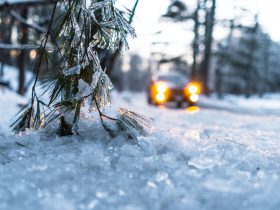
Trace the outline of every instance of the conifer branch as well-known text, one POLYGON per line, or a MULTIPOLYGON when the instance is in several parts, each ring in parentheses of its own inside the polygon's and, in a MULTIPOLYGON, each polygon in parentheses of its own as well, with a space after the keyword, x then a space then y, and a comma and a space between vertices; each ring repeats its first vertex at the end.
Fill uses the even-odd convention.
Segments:
POLYGON ((32 90, 32 95, 29 104, 20 112, 18 117, 12 125, 14 131, 18 132, 30 128, 41 129, 43 126, 46 130, 58 122, 59 124, 58 135, 63 136, 67 135, 78 134, 78 123, 83 104, 86 102, 98 112, 102 125, 107 132, 113 137, 117 131, 106 125, 105 120, 114 125, 130 132, 133 137, 145 133, 149 120, 138 114, 124 109, 118 109, 119 116, 116 118, 105 115, 102 110, 111 104, 110 90, 114 87, 102 64, 107 51, 113 53, 117 51, 121 48, 123 43, 127 44, 127 35, 135 36, 134 30, 116 7, 114 0, 91 0, 90 6, 83 0, 64 0, 55 2, 47 32, 44 39, 41 44, 40 54, 36 70, 36 75, 32 90), (49 94, 49 101, 44 101, 36 94, 36 86, 39 81, 42 84, 43 94, 49 94), (51 50, 49 53, 46 49, 47 45, 51 50))

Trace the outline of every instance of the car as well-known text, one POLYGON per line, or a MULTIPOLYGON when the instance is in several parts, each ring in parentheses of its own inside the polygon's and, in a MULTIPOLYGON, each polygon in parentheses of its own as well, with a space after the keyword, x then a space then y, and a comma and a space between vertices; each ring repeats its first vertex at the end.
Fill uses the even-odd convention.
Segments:
POLYGON ((186 101, 190 106, 194 106, 199 100, 199 95, 201 91, 201 87, 199 83, 195 82, 189 82, 187 78, 180 74, 160 74, 155 78, 151 79, 148 88, 148 104, 160 105, 164 104, 168 102, 176 102, 177 107, 182 107, 186 101))

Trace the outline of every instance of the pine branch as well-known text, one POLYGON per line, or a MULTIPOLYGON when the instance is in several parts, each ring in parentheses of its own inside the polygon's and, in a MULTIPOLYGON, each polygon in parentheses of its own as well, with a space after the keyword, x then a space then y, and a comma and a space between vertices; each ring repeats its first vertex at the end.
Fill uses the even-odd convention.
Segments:
POLYGON ((20 114, 13 124, 13 129, 17 132, 30 128, 40 129, 43 126, 46 130, 51 128, 55 123, 59 123, 58 135, 63 136, 67 135, 78 134, 78 124, 82 106, 87 100, 91 109, 98 112, 102 126, 112 137, 120 130, 110 128, 113 125, 121 130, 128 131, 129 135, 137 138, 140 135, 145 135, 150 121, 144 117, 136 113, 122 109, 118 110, 119 114, 118 118, 111 117, 104 114, 102 110, 111 104, 110 91, 113 87, 112 83, 102 67, 101 63, 104 59, 105 51, 115 52, 121 48, 123 43, 127 44, 126 38, 128 34, 135 36, 134 30, 114 5, 115 2, 111 0, 92 1, 90 5, 86 5, 84 0, 64 0, 59 4, 55 2, 47 32, 44 39, 41 44, 40 54, 36 70, 35 80, 32 89, 32 96, 30 102, 20 114), (43 90, 43 94, 49 94, 49 100, 46 102, 40 99, 36 92, 36 86, 39 81, 43 90), (47 45, 50 49, 50 53, 46 49, 47 45), (107 120, 110 125, 105 124, 107 120))

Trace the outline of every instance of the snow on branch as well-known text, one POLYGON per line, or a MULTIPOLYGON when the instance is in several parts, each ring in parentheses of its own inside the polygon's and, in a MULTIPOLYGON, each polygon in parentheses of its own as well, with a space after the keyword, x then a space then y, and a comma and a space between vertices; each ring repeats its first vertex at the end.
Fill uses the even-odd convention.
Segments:
POLYGON ((38 49, 42 47, 38 45, 24 44, 10 44, 0 43, 0 50, 25 50, 38 49))
MULTIPOLYGON (((79 134, 78 129, 78 122, 81 116, 82 110, 86 106, 89 112, 94 111, 98 112, 102 124, 105 130, 113 137, 113 133, 127 132, 132 139, 146 134, 146 129, 149 128, 150 120, 136 113, 122 109, 117 110, 119 114, 116 118, 103 114, 103 110, 110 106, 111 100, 110 90, 114 87, 106 72, 106 66, 102 66, 103 56, 104 52, 109 53, 113 53, 120 49, 123 42, 128 50, 127 37, 129 35, 135 37, 135 30, 125 18, 122 12, 116 6, 114 0, 91 0, 89 5, 83 0, 72 1, 66 0, 62 3, 56 2, 54 5, 52 14, 48 29, 45 35, 45 38, 41 45, 42 49, 36 67, 36 78, 32 88, 32 93, 31 100, 18 116, 12 125, 14 132, 24 131, 27 127, 37 129, 43 128, 46 130, 50 129, 54 123, 58 124, 58 129, 57 134, 61 136, 79 134), (44 91, 49 95, 49 100, 46 101, 36 94, 36 84, 38 79, 48 92, 44 91), (47 46, 53 50, 46 51, 47 46), (108 120, 111 126, 105 125, 108 120)), ((22 22, 27 21, 18 16, 17 16, 22 22)))

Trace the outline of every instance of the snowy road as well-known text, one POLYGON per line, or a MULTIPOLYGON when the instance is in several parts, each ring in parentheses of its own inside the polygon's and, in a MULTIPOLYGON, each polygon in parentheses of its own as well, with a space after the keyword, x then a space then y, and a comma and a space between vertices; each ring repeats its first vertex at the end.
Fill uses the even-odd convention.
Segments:
MULTIPOLYGON (((119 107, 125 107, 144 114, 154 119, 154 125, 149 136, 143 138, 139 141, 139 145, 126 141, 120 136, 112 140, 105 134, 100 126, 86 120, 81 123, 81 137, 69 137, 60 139, 55 137, 39 137, 36 133, 29 131, 28 135, 14 136, 4 132, 6 128, 5 118, 1 120, 0 129, 0 210, 16 210, 20 209, 33 210, 43 209, 72 210, 92 209, 105 210, 223 210, 227 209, 266 210, 280 210, 280 196, 279 192, 280 184, 280 115, 258 115, 199 108, 185 109, 181 110, 177 109, 159 108, 147 106, 143 96, 139 95, 124 94, 121 96, 115 95, 114 104, 119 107), (15 143, 15 141, 21 142, 24 146, 15 143)), ((2 115, 6 112, 1 108, 2 115)))

